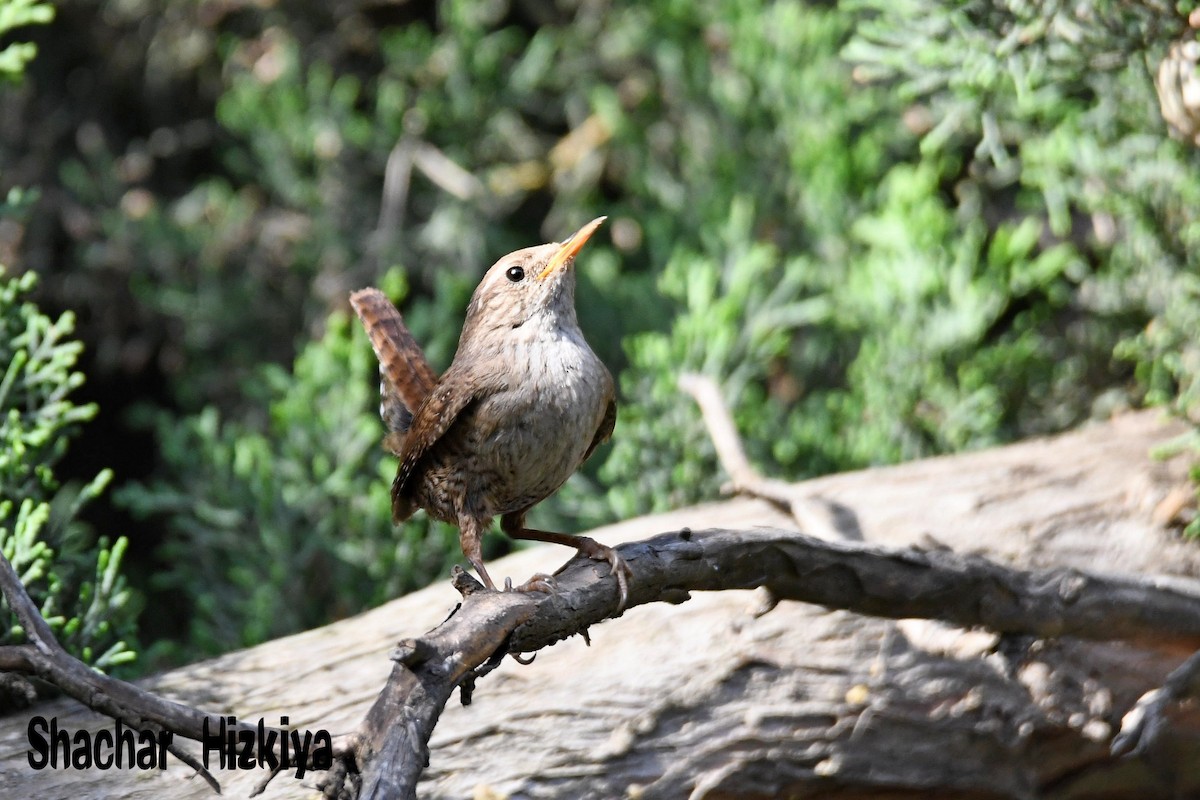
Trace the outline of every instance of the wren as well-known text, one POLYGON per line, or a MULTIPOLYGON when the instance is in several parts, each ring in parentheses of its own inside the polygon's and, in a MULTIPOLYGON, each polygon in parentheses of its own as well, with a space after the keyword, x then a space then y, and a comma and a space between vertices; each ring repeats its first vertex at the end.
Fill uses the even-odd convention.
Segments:
MULTIPOLYGON (((587 537, 527 528, 524 521, 531 508, 555 492, 612 433, 617 416, 612 375, 586 342, 578 324, 575 306, 575 256, 606 218, 600 217, 585 225, 565 241, 526 248, 504 256, 489 269, 471 298, 454 360, 443 375, 437 379, 394 307, 378 290, 364 289, 350 298, 367 330, 383 371, 381 413, 390 430, 385 444, 400 458, 391 490, 393 517, 397 524, 423 508, 430 516, 459 526, 461 549, 487 587, 495 588, 482 559, 481 540, 496 516, 509 537, 567 545, 592 558, 607 561, 618 584, 618 615, 627 604, 629 568, 615 550, 587 537)), ((521 589, 545 589, 545 579, 535 579, 521 589)))

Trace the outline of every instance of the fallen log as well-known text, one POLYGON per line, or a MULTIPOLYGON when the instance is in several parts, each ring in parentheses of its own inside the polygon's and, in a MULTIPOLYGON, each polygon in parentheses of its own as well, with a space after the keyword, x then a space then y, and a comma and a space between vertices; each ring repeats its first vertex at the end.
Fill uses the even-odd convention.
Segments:
MULTIPOLYGON (((1197 646, 1184 630, 1177 638, 1130 636, 1136 643, 1086 641, 1075 636, 1036 639, 1024 625, 975 631, 926 620, 888 620, 787 601, 759 615, 770 599, 743 590, 699 594, 679 605, 646 604, 591 629, 592 648, 575 637, 542 651, 530 667, 506 661, 477 685, 472 706, 448 705, 433 735, 422 797, 710 797, 841 796, 1070 797, 1102 785, 1111 797, 1190 793, 1200 784, 1197 720, 1176 712, 1151 749, 1131 759, 1112 756, 1108 748, 1125 712, 1197 646)), ((1150 460, 1149 449, 1180 432, 1151 414, 1137 414, 1063 436, 972 454, 834 476, 791 487, 822 509, 845 538, 894 548, 919 545, 928 560, 974 565, 976 556, 1023 569, 1096 573, 1186 597, 1195 593, 1200 554, 1163 522, 1162 507, 1185 482, 1186 464, 1150 460)), ((273 724, 286 715, 294 726, 350 733, 357 728, 393 666, 386 656, 396 643, 438 626, 459 598, 444 582, 355 618, 160 676, 146 685, 181 702, 273 724)), ((177 762, 161 773, 31 770, 26 729, 31 715, 51 716, 70 728, 112 724, 62 700, 0 719, 0 782, 16 796, 211 797, 209 788, 177 762)), ((776 503, 741 499, 623 523, 593 534, 610 544, 683 528, 795 527, 794 517, 776 503)), ((522 580, 533 572, 553 570, 562 551, 536 548, 497 563, 497 571, 522 580)), ((268 786, 265 797, 310 797, 320 772, 298 780, 283 774, 268 786)), ((227 795, 246 796, 264 773, 214 769, 227 795)), ((950 602, 959 624, 976 620, 950 602)))

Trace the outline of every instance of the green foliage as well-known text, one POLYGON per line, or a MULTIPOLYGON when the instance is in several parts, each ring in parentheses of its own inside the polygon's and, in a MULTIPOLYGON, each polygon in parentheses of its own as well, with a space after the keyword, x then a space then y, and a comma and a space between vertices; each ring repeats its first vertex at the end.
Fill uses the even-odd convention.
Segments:
MULTIPOLYGON (((0 364, 8 364, 0 383, 0 546, 61 642, 72 653, 98 669, 110 669, 134 659, 135 621, 138 605, 119 569, 128 543, 123 537, 110 546, 104 538, 97 543, 75 519, 83 505, 97 496, 113 478, 106 469, 84 487, 60 487, 53 471, 82 422, 95 417, 95 405, 75 405, 70 396, 84 378, 74 370, 82 345, 70 339, 74 318, 67 312, 54 322, 22 297, 35 285, 36 277, 29 273, 13 279, 0 274, 0 364)), ((10 612, 5 612, 0 644, 20 642, 23 636, 10 612)))
POLYGON ((892 4, 867 0, 858 5, 878 14, 846 51, 874 76, 892 81, 906 98, 925 104, 939 123, 924 136, 921 149, 929 161, 966 158, 972 179, 963 193, 964 207, 988 215, 1017 213, 1043 224, 1042 240, 1063 240, 1083 259, 1046 298, 1072 313, 1046 318, 1070 347, 1049 355, 1074 359, 1073 372, 1086 381, 1074 388, 1108 403, 1109 398, 1088 380, 1107 352, 1130 363, 1147 403, 1170 404, 1191 420, 1200 419, 1200 349, 1194 335, 1200 320, 1196 231, 1200 229, 1200 187, 1193 178, 1200 163, 1195 147, 1166 138, 1151 75, 1173 39, 1189 36, 1185 17, 1195 4, 1028 3, 1018 2, 947 4, 945 13, 930 15, 924 3, 892 4), (997 207, 996 198, 1014 197, 1013 208, 997 207), (960 61, 966 51, 972 54, 968 69, 960 61))
MULTIPOLYGON (((711 234, 701 251, 675 248, 657 288, 675 302, 670 330, 627 338, 631 364, 622 386, 634 402, 623 409, 618 442, 603 474, 617 513, 628 514, 711 496, 718 483, 718 471, 694 410, 681 401, 673 379, 683 370, 707 371, 721 382, 752 456, 772 473, 796 477, 997 443, 1019 436, 1061 429, 1089 415, 1094 400, 1123 379, 1107 365, 1114 346, 1131 327, 1124 308, 1088 314, 1081 297, 1091 268, 1075 244, 1052 235, 1052 221, 1031 192, 1030 210, 988 222, 985 216, 993 187, 963 170, 970 152, 929 146, 947 137, 945 126, 925 134, 919 152, 904 149, 909 140, 896 129, 897 116, 928 114, 926 109, 894 105, 895 92, 853 85, 868 75, 841 54, 884 61, 884 43, 866 49, 864 36, 886 31, 887 64, 924 64, 911 47, 912 33, 896 34, 895 15, 909 12, 924 21, 930 4, 879 5, 879 19, 850 38, 844 15, 787 6, 756 13, 729 30, 729 62, 744 65, 741 131, 786 133, 787 139, 762 148, 754 162, 732 153, 730 175, 750 174, 753 195, 730 195, 732 180, 699 195, 733 207, 727 224, 709 210, 700 226, 711 234), (813 51, 773 47, 775 42, 818 42, 813 51), (777 218, 780 205, 797 210, 777 218)), ((984 59, 969 41, 954 40, 946 49, 984 59)), ((745 145, 745 134, 730 136, 734 147, 745 145)), ((933 20, 928 25, 949 35, 950 29, 933 20)), ((944 119, 970 115, 956 107, 944 119)), ((930 77, 921 86, 942 88, 930 77)))
MULTIPOLYGON (((0 467, 0 550, 11 563, 63 647, 96 669, 110 670, 133 661, 138 603, 120 571, 128 540, 121 538, 111 545, 102 537, 98 542, 76 518, 84 505, 101 493, 113 477, 107 469, 86 484, 61 486, 53 471, 82 424, 94 417, 97 409, 93 404, 76 405, 70 396, 85 380, 75 369, 83 345, 72 339, 75 318, 69 311, 53 321, 24 297, 34 289, 37 279, 33 272, 10 278, 0 266, 0 467)), ((47 23, 54 17, 53 7, 33 0, 0 0, 0 36, 25 25, 47 23)), ((0 78, 16 83, 37 51, 34 44, 14 42, 0 50, 0 78)), ((0 204, 0 220, 15 220, 27 214, 38 193, 11 186, 0 204)), ((7 607, 0 615, 0 646, 23 642, 23 632, 7 607)))
MULTIPOLYGON (((33 24, 46 24, 54 18, 54 7, 36 0, 0 0, 0 37, 17 28, 33 24)), ((36 56, 37 50, 36 45, 26 42, 13 42, 0 49, 0 78, 12 81, 18 80, 23 75, 26 64, 36 56)))
POLYGON ((386 496, 392 461, 378 453, 374 370, 363 334, 343 318, 348 291, 385 280, 435 365, 448 364, 470 291, 486 265, 508 250, 556 237, 600 212, 611 222, 580 258, 579 315, 591 341, 621 379, 621 408, 614 442, 536 514, 538 526, 568 530, 713 496, 722 479, 697 411, 675 384, 680 372, 702 370, 720 381, 752 459, 766 472, 792 478, 987 445, 1054 431, 1138 402, 1166 403, 1200 420, 1197 151, 1165 136, 1151 75, 1194 4, 929 0, 712 4, 448 2, 358 13, 318 3, 253 4, 223 16, 179 3, 172 14, 147 19, 117 0, 107 0, 100 15, 119 51, 147 54, 126 67, 126 95, 200 97, 207 107, 159 102, 150 131, 80 125, 57 172, 70 230, 41 248, 64 252, 73 274, 53 277, 61 303, 143 338, 169 385, 156 428, 163 452, 154 483, 121 495, 169 529, 170 587, 194 606, 193 641, 207 651, 244 644, 359 609, 434 576, 458 553, 446 529, 389 525, 386 496))
POLYGON ((377 365, 369 346, 344 314, 331 316, 325 335, 302 350, 291 372, 266 365, 247 390, 262 402, 268 416, 255 421, 223 418, 214 407, 184 419, 159 415, 158 432, 166 465, 161 478, 147 486, 125 488, 122 498, 140 513, 165 517, 171 536, 162 556, 172 568, 158 577, 163 588, 182 593, 191 605, 188 656, 247 645, 359 611, 427 583, 434 575, 445 574, 456 553, 457 536, 453 529, 420 519, 395 530, 390 517, 389 485, 395 462, 381 451, 377 365))
POLYGON ((93 405, 75 406, 68 397, 83 381, 83 375, 73 370, 82 348, 81 344, 68 338, 74 329, 74 316, 66 311, 56 322, 41 314, 32 303, 22 302, 22 296, 32 290, 37 275, 29 273, 18 278, 4 278, 0 291, 0 362, 8 365, 0 382, 0 407, 5 411, 0 433, 0 485, 7 497, 25 497, 55 489, 52 466, 65 453, 71 431, 80 423, 95 416, 96 409, 93 405))
POLYGON ((745 197, 734 202, 728 222, 712 242, 721 254, 676 251, 659 281, 659 292, 680 304, 669 333, 650 332, 627 339, 631 367, 623 375, 622 391, 638 400, 621 409, 617 440, 602 476, 612 487, 609 496, 618 515, 632 515, 649 508, 664 509, 715 493, 721 480, 713 451, 695 408, 682 400, 675 379, 684 372, 702 372, 718 377, 728 397, 736 398, 737 421, 763 456, 759 430, 779 423, 782 404, 768 397, 766 390, 772 376, 790 356, 794 335, 828 321, 830 305, 822 294, 820 269, 808 258, 784 258, 775 247, 755 239, 752 232, 753 204, 745 197))
POLYGON ((935 164, 925 161, 917 166, 897 165, 881 184, 881 209, 856 221, 853 231, 865 249, 853 259, 847 281, 834 289, 834 317, 860 337, 860 350, 848 370, 848 388, 830 404, 840 410, 833 429, 821 432, 822 438, 839 435, 855 462, 866 464, 984 446, 1028 434, 1060 429, 1088 415, 1094 390, 1086 381, 1086 364, 1105 359, 1114 342, 1102 319, 1090 321, 1100 345, 1066 340, 1058 325, 1069 312, 1075 282, 1084 272, 1082 261, 1068 243, 1041 244, 1043 223, 1035 217, 1001 223, 990 232, 984 223, 946 205, 935 164))

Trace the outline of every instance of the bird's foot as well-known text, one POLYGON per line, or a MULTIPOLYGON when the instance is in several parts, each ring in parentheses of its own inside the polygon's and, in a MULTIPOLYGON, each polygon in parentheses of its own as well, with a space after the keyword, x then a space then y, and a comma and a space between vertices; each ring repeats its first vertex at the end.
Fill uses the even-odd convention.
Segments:
POLYGON ((558 595, 558 589, 557 581, 553 576, 542 573, 538 573, 519 586, 513 587, 511 578, 505 578, 505 591, 530 592, 537 592, 552 595, 558 595))
POLYGON ((607 561, 610 565, 612 575, 617 579, 619 596, 617 608, 614 616, 621 616, 626 606, 628 598, 628 580, 632 575, 632 571, 627 563, 614 548, 602 544, 590 538, 581 536, 574 541, 580 553, 590 558, 601 561, 607 561))

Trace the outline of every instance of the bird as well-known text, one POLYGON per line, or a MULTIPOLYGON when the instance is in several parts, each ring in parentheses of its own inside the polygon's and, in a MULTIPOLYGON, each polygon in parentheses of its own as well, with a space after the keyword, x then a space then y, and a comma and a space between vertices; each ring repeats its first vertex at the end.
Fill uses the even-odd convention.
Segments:
MULTIPOLYGON (((589 558, 607 562, 617 582, 617 615, 626 607, 631 570, 616 550, 585 536, 527 528, 527 512, 558 489, 613 433, 618 412, 612 375, 586 341, 578 323, 575 305, 575 256, 607 218, 599 216, 564 240, 518 250, 499 259, 487 270, 469 302, 456 353, 448 369, 438 378, 393 305, 375 288, 356 291, 350 301, 364 325, 381 366, 381 415, 389 430, 384 444, 400 460, 391 489, 393 521, 401 523, 423 508, 431 517, 457 525, 463 553, 489 590, 496 587, 482 559, 481 540, 498 516, 502 531, 512 538, 567 545, 589 558)), ((548 590, 546 576, 536 576, 519 590, 548 590)))

